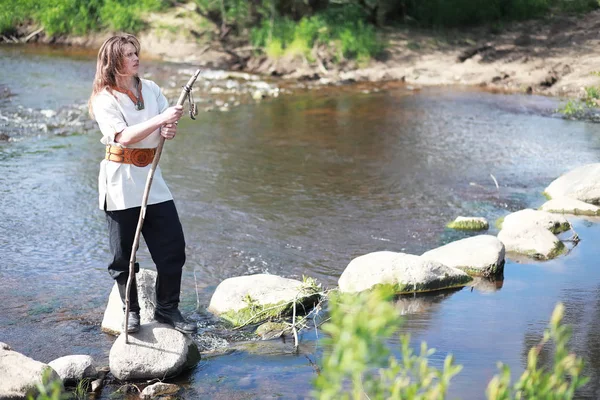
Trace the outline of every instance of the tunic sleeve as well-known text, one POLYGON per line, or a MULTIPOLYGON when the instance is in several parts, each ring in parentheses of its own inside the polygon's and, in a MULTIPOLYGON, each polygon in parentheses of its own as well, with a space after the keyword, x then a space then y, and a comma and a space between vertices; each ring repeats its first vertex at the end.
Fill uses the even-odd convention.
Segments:
POLYGON ((168 100, 167 99, 160 88, 155 82, 151 81, 149 81, 153 92, 156 97, 158 106, 159 113, 161 113, 165 111, 169 106, 168 100))
POLYGON ((109 94, 104 92, 96 96, 93 101, 93 108, 94 116, 103 135, 102 143, 107 144, 114 142, 116 134, 121 132, 128 126, 124 118, 122 112, 118 109, 117 100, 109 94))

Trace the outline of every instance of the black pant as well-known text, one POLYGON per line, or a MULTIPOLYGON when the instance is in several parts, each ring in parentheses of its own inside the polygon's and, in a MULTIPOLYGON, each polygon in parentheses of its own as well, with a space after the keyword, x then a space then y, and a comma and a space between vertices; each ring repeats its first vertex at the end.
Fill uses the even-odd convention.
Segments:
MULTIPOLYGON (((185 241, 182 228, 174 202, 173 200, 147 206, 142 233, 156 267, 157 271, 156 289, 157 309, 162 310, 168 310, 178 307, 180 294, 182 269, 186 259, 185 252, 185 241)), ((119 285, 127 282, 130 258, 141 207, 130 208, 130 209, 114 211, 105 211, 109 233, 110 247, 113 259, 108 268, 110 276, 116 280, 119 285)), ((139 266, 136 262, 135 272, 139 272, 139 266)))

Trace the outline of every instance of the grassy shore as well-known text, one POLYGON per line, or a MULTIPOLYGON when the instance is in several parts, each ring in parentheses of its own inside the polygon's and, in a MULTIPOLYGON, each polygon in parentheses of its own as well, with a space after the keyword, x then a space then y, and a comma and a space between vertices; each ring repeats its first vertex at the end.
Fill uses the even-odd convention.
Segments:
POLYGON ((600 77, 594 74, 600 64, 600 58, 595 50, 600 45, 595 26, 600 17, 597 0, 508 0, 500 10, 493 2, 482 7, 470 0, 424 1, 432 7, 426 10, 414 2, 390 2, 405 6, 399 9, 382 0, 362 3, 380 5, 385 12, 358 6, 351 0, 339 6, 324 0, 308 3, 321 4, 321 8, 300 7, 306 2, 293 0, 246 1, 236 0, 196 0, 184 3, 155 0, 134 1, 96 0, 44 0, 40 2, 11 0, 0 4, 0 41, 9 42, 33 41, 85 46, 95 48, 110 34, 117 31, 137 32, 142 42, 144 55, 177 62, 189 62, 209 67, 239 70, 296 79, 319 79, 323 82, 400 80, 415 86, 434 85, 475 85, 503 91, 529 93, 583 99, 582 103, 572 102, 564 111, 574 114, 596 103, 600 77), (449 5, 459 2, 463 14, 448 11, 449 5))

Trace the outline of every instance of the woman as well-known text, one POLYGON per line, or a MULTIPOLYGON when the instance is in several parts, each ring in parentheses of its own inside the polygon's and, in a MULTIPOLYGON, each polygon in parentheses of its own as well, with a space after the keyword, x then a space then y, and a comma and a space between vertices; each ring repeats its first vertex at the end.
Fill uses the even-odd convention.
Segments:
MULTIPOLYGON (((116 282, 124 305, 130 258, 148 172, 161 136, 169 140, 174 138, 177 132, 177 122, 182 114, 182 106, 169 107, 167 100, 156 83, 138 77, 140 44, 134 35, 117 35, 106 40, 99 50, 96 73, 89 105, 90 114, 97 122, 103 136, 101 142, 106 146, 105 159, 101 162, 99 177, 99 207, 105 211, 108 226, 110 250, 113 258, 108 267, 109 274, 116 282)), ((178 310, 183 265, 185 261, 185 242, 182 228, 172 196, 161 174, 160 168, 156 168, 149 197, 142 233, 157 269, 155 319, 185 333, 195 333, 196 325, 187 321, 178 310)), ((135 280, 131 289, 127 332, 138 332, 140 324, 139 307, 135 280)), ((139 272, 139 266, 136 262, 135 271, 139 272)))

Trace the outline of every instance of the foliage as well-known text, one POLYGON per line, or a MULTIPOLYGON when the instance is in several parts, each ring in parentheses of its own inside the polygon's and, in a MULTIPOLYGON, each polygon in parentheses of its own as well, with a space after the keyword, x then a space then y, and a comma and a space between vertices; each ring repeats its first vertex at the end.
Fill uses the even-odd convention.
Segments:
MULTIPOLYGON (((585 87, 585 95, 579 100, 570 100, 562 107, 557 110, 559 112, 568 117, 577 118, 585 116, 586 112, 597 109, 600 105, 600 87, 594 86, 585 87)), ((600 76, 600 71, 595 71, 591 75, 600 76)))
POLYGON ((544 333, 542 341, 538 345, 531 348, 528 354, 527 367, 517 382, 511 388, 510 381, 510 368, 506 365, 499 362, 500 375, 495 376, 489 384, 486 393, 489 400, 524 399, 570 399, 574 398, 576 390, 586 384, 589 378, 582 376, 583 366, 583 359, 568 351, 567 344, 571 336, 570 327, 561 324, 564 314, 564 308, 563 304, 558 304, 553 312, 549 326, 544 333), (538 366, 539 356, 544 346, 551 340, 555 343, 554 359, 550 369, 541 368, 538 366))
POLYGON ((165 5, 163 0, 41 0, 10 0, 6 3, 0 1, 0 33, 9 31, 21 23, 29 21, 43 26, 47 35, 51 36, 63 34, 76 34, 81 35, 104 28, 120 31, 136 32, 143 28, 141 16, 143 12, 152 11, 162 9, 165 5))
POLYGON ((579 101, 573 100, 569 100, 563 107, 558 110, 561 113, 568 117, 575 117, 583 113, 584 109, 584 108, 583 104, 579 101))
POLYGON ((323 341, 327 349, 320 369, 321 373, 315 380, 315 397, 321 399, 443 399, 451 378, 461 370, 461 366, 454 365, 452 356, 447 356, 442 371, 428 365, 428 358, 435 352, 422 342, 419 355, 413 354, 410 344, 410 337, 406 335, 401 336, 402 350, 402 358, 399 360, 392 354, 385 341, 398 329, 399 321, 398 312, 390 302, 391 292, 382 290, 377 290, 358 295, 338 294, 330 298, 330 321, 322 327, 329 336, 323 341))
MULTIPOLYGON (((390 300, 392 293, 376 290, 357 295, 339 294, 330 298, 330 321, 322 327, 328 336, 324 341, 326 348, 319 370, 319 374, 314 383, 314 396, 319 399, 394 399, 413 400, 444 399, 452 378, 460 372, 463 366, 455 365, 451 354, 446 357, 441 370, 429 365, 429 357, 435 352, 422 342, 418 355, 412 351, 409 335, 400 335, 401 358, 397 359, 389 350, 388 339, 398 330, 400 316, 390 300)), ((544 333, 542 341, 530 350, 526 370, 513 386, 510 382, 510 368, 506 365, 499 363, 500 373, 491 380, 486 391, 489 400, 525 399, 573 399, 576 390, 584 385, 588 379, 582 376, 583 360, 568 351, 567 344, 571 334, 568 326, 562 324, 564 305, 558 304, 554 311, 548 328, 544 333), (540 353, 552 340, 554 344, 554 361, 547 368, 538 366, 540 353)))
POLYGON ((52 368, 47 368, 44 372, 42 376, 42 382, 37 384, 37 389, 39 393, 36 397, 30 395, 26 398, 29 400, 62 400, 69 399, 69 397, 64 391, 62 383, 60 379, 55 380, 51 380, 52 368))
POLYGON ((373 25, 369 24, 364 20, 364 16, 354 8, 346 6, 347 7, 330 7, 327 11, 310 16, 306 16, 297 21, 287 17, 280 17, 273 19, 263 19, 260 25, 251 29, 251 40, 254 46, 269 48, 274 40, 282 50, 281 54, 302 55, 310 61, 314 61, 313 48, 323 46, 337 53, 338 59, 347 58, 352 58, 360 60, 368 60, 382 51, 384 46, 373 25))

